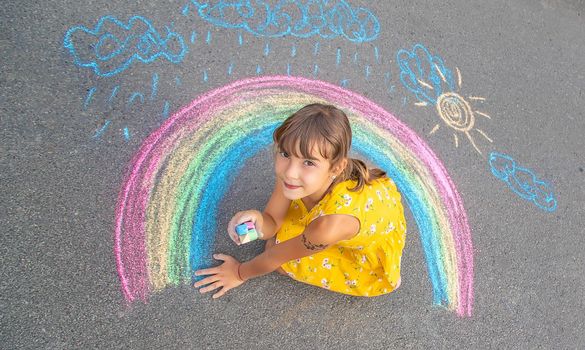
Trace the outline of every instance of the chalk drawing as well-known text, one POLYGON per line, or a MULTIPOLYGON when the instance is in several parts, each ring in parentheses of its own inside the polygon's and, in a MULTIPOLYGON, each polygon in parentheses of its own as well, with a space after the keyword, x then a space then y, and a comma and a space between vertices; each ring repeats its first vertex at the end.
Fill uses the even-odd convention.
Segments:
POLYGON ((104 77, 109 77, 120 73, 130 67, 133 62, 151 63, 159 58, 164 58, 173 63, 180 63, 188 50, 181 35, 166 28, 167 33, 162 37, 148 19, 140 16, 133 16, 126 24, 111 16, 104 16, 98 22, 96 26, 92 29, 81 25, 70 28, 66 33, 64 39, 64 46, 74 58, 74 63, 78 66, 93 69, 96 75, 104 77))
POLYGON ((117 95, 118 91, 119 91, 120 87, 121 86, 117 85, 112 89, 112 91, 107 101, 109 106, 111 106, 112 103, 117 95))
POLYGON ((140 103, 144 103, 144 96, 142 93, 138 92, 134 92, 129 99, 127 103, 127 109, 130 109, 132 106, 136 98, 140 99, 140 103))
POLYGON ((87 90, 87 93, 84 103, 83 108, 85 111, 87 109, 92 99, 94 94, 97 89, 96 87, 93 87, 87 90))
POLYGON ((111 123, 111 120, 106 120, 105 124, 98 130, 96 132, 94 135, 94 138, 97 139, 101 138, 101 137, 105 132, 111 123))
POLYGON ((115 230, 115 253, 118 272, 124 296, 128 301, 147 300, 150 292, 162 290, 168 286, 192 282, 192 271, 212 265, 211 255, 216 233, 222 230, 217 226, 219 206, 231 185, 236 182, 247 160, 271 146, 273 131, 286 117, 306 104, 316 102, 333 104, 348 112, 353 132, 352 149, 387 172, 397 185, 417 223, 433 291, 433 303, 447 307, 462 316, 471 315, 473 300, 473 250, 470 230, 462 201, 444 166, 423 139, 393 115, 363 96, 329 83, 297 77, 265 76, 237 81, 206 93, 171 116, 145 140, 132 161, 118 197, 115 230))
POLYGON ((535 174, 529 170, 518 166, 513 158, 507 155, 495 152, 491 152, 489 159, 492 174, 507 184, 510 189, 519 196, 524 199, 532 202, 541 209, 551 212, 556 210, 557 202, 549 184, 537 178, 535 174))
POLYGON ((157 73, 154 73, 152 76, 150 101, 151 100, 153 100, 156 98, 158 91, 158 85, 159 77, 157 73))
MULTIPOLYGON (((489 119, 492 119, 488 114, 475 110, 467 100, 454 90, 460 91, 462 84, 461 72, 456 67, 457 77, 457 83, 455 82, 452 71, 446 68, 441 57, 431 55, 427 48, 420 44, 416 44, 411 51, 400 49, 397 54, 397 63, 400 69, 400 81, 420 101, 414 104, 421 107, 434 105, 439 116, 445 125, 456 131, 464 134, 478 153, 482 154, 470 132, 475 131, 489 141, 494 142, 484 131, 474 127, 476 122, 476 115, 489 119)), ((486 101, 483 97, 468 96, 469 100, 480 102, 486 101)), ((433 134, 440 128, 440 124, 436 124, 429 134, 433 134)), ((453 134, 455 146, 458 147, 459 143, 458 136, 453 134)))
POLYGON ((314 0, 303 3, 298 0, 282 0, 273 6, 262 0, 242 0, 236 1, 220 0, 212 4, 207 2, 192 0, 195 13, 207 22, 220 27, 232 29, 243 29, 255 36, 262 37, 278 37, 291 36, 305 38, 316 36, 327 39, 342 37, 352 42, 359 43, 375 40, 380 32, 380 25, 376 16, 366 8, 353 8, 345 1, 314 0))
POLYGON ((390 82, 391 78, 391 71, 387 71, 384 75, 385 79, 385 81, 384 81, 387 86, 390 82))
MULTIPOLYGON (((194 13, 212 24, 225 28, 238 28, 237 37, 237 45, 241 46, 245 43, 244 34, 249 33, 257 37, 274 38, 287 36, 292 37, 325 39, 344 38, 354 43, 361 43, 374 40, 379 35, 380 27, 377 17, 368 9, 350 6, 346 1, 333 1, 313 0, 309 1, 283 0, 272 4, 262 1, 220 1, 191 1, 181 8, 182 18, 194 13)), ((98 77, 110 77, 120 74, 137 62, 148 64, 153 62, 159 58, 177 64, 182 62, 188 50, 183 36, 192 44, 196 43, 198 30, 191 28, 182 34, 174 30, 174 21, 161 30, 157 30, 150 19, 140 16, 133 16, 126 21, 111 15, 100 17, 94 26, 77 25, 68 29, 64 36, 63 45, 73 57, 75 64, 80 67, 91 68, 98 77)), ((135 105, 137 99, 144 103, 145 97, 154 102, 159 92, 159 74, 151 73, 150 94, 134 92, 126 102, 126 110, 135 105)), ((92 87, 86 94, 83 105, 85 111, 93 101, 98 87, 92 87)), ((120 92, 120 85, 116 85, 107 100, 108 105, 111 109, 120 92)), ((206 84, 214 68, 204 67, 202 80, 206 84)), ((213 31, 206 28, 205 44, 211 45, 213 31)), ((307 73, 316 78, 320 69, 316 63, 307 73)), ((288 77, 293 74, 292 62, 288 62, 284 72, 288 77)), ((297 46, 293 44, 290 50, 290 58, 297 58, 298 51, 297 46)), ((263 52, 266 58, 270 55, 270 43, 266 41, 263 52)), ((231 62, 227 68, 227 76, 233 76, 235 65, 231 62)), ((313 48, 313 56, 318 55, 320 48, 320 42, 316 41, 313 48)), ((341 65, 342 53, 339 47, 336 53, 337 66, 341 65)), ((257 63, 256 75, 264 74, 262 67, 257 63)), ((379 63, 379 49, 375 46, 373 53, 379 63)), ((364 68, 367 81, 370 76, 370 66, 364 68)), ((180 78, 175 78, 175 86, 178 87, 182 84, 180 78)), ((348 80, 342 79, 340 84, 347 86, 348 80)))
POLYGON ((126 141, 129 141, 130 139, 130 133, 128 127, 125 127, 123 130, 124 137, 126 141))
POLYGON ((393 94, 395 86, 391 84, 392 75, 390 71, 387 71, 384 75, 384 84, 387 88, 388 92, 391 94, 393 94))
POLYGON ((163 108, 162 116, 164 120, 165 119, 168 118, 169 113, 170 109, 170 103, 167 101, 165 101, 163 108))

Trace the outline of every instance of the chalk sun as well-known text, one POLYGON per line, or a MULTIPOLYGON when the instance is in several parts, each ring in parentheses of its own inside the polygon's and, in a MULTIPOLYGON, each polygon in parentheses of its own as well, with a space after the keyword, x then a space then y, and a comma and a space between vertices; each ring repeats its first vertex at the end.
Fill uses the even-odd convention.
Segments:
MULTIPOLYGON (((477 152, 481 155, 483 155, 475 142, 472 132, 473 130, 490 142, 493 142, 486 133, 478 128, 474 128, 476 120, 476 115, 489 119, 492 119, 489 115, 483 112, 473 109, 469 102, 462 96, 455 92, 444 92, 437 98, 436 107, 437 112, 444 123, 449 127, 454 130, 453 136, 456 148, 459 146, 459 139, 457 133, 463 133, 468 139, 477 152)), ((462 82, 461 74, 458 68, 456 68, 457 76, 458 89, 461 90, 462 82)), ((483 102, 486 98, 472 96, 468 96, 468 100, 483 102)), ((436 124, 429 134, 430 136, 440 128, 441 124, 436 124)), ((442 80, 446 83, 446 80, 440 69, 436 67, 442 80)), ((431 85, 419 80, 419 83, 433 90, 431 85)), ((427 106, 426 101, 415 104, 419 106, 427 106)))

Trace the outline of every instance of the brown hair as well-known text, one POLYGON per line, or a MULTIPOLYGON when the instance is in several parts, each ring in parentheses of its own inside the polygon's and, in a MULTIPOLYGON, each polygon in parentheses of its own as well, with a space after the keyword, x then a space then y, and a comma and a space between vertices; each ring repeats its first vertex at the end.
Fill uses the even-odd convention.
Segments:
POLYGON ((354 191, 360 191, 364 185, 369 185, 371 181, 380 178, 387 177, 385 171, 375 168, 368 169, 365 163, 361 160, 348 157, 349 151, 351 147, 352 133, 349 121, 345 113, 334 106, 315 103, 305 106, 287 118, 273 133, 273 138, 275 145, 274 153, 281 149, 300 158, 311 158, 311 150, 316 145, 322 157, 329 160, 331 164, 330 169, 347 157, 349 162, 340 176, 336 178, 331 187, 335 184, 349 179, 357 181, 356 187, 347 190, 354 191), (296 143, 299 142, 301 156, 297 155, 296 143))

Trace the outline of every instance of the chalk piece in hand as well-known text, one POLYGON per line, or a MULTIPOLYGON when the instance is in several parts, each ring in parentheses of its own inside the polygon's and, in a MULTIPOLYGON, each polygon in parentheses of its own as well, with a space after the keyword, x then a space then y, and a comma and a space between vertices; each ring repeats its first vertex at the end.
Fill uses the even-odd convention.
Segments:
POLYGON ((254 240, 258 239, 258 233, 255 228, 254 224, 250 221, 247 221, 235 227, 236 232, 238 235, 239 239, 242 244, 250 242, 254 240))

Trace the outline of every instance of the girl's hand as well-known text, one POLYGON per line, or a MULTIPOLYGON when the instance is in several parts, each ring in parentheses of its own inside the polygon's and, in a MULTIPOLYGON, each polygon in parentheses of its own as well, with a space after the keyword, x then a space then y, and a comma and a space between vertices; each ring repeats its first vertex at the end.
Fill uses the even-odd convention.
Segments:
POLYGON ((208 285, 205 287, 200 289, 200 293, 205 293, 209 291, 214 290, 220 287, 224 287, 220 291, 213 295, 214 299, 223 296, 228 291, 239 286, 245 282, 239 278, 238 270, 240 263, 232 257, 224 254, 214 254, 213 257, 218 260, 224 261, 223 265, 211 268, 199 270, 195 272, 195 276, 204 275, 212 275, 201 280, 195 283, 194 287, 198 288, 204 285, 208 285))
POLYGON ((241 243, 235 229, 236 226, 245 222, 249 221, 253 222, 258 233, 260 240, 263 236, 262 231, 263 221, 263 217, 261 212, 257 210, 247 210, 238 212, 234 215, 228 224, 227 230, 229 236, 237 245, 241 245, 241 243))

